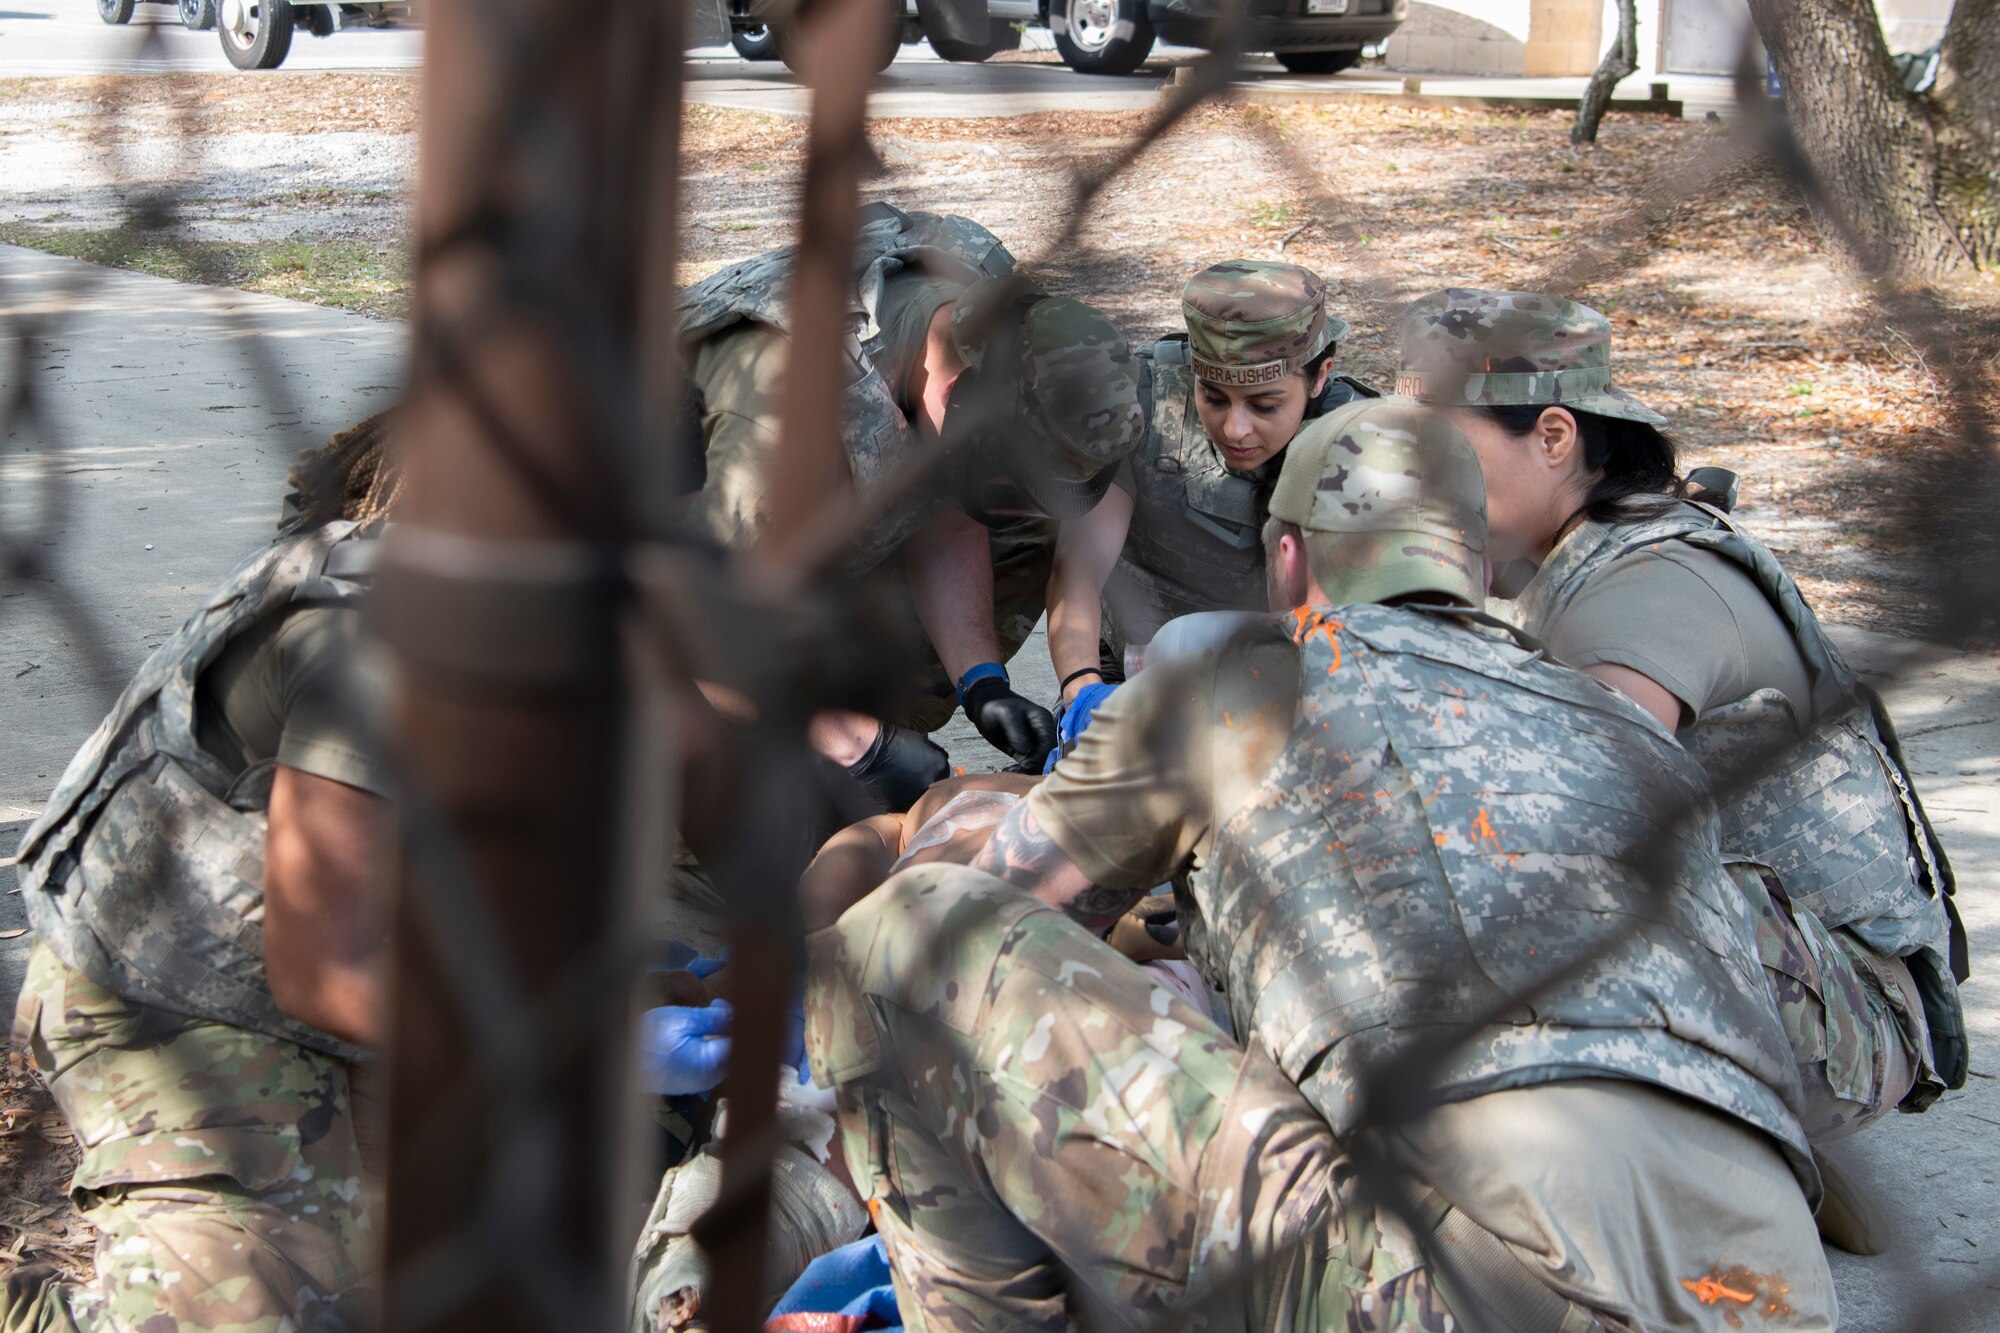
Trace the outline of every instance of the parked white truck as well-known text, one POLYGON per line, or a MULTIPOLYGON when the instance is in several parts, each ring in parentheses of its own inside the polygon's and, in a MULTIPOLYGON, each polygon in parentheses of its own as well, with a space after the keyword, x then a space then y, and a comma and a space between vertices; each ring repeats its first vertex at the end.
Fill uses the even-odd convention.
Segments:
MULTIPOLYGON (((302 29, 323 38, 357 23, 377 23, 409 14, 408 3, 342 3, 338 0, 142 0, 175 6, 185 27, 198 31, 216 29, 226 58, 238 69, 273 69, 282 64, 290 50, 294 33, 302 29)), ((108 24, 129 23, 140 0, 94 0, 100 17, 108 24)))
MULTIPOLYGON (((1139 69, 1158 38, 1189 47, 1209 45, 1223 0, 884 0, 880 42, 868 55, 882 69, 891 64, 901 44, 928 40, 939 56, 951 61, 983 61, 997 52, 1019 48, 1022 29, 1046 25, 1065 63, 1082 72, 1125 75, 1139 69)), ((129 23, 138 2, 174 4, 188 29, 217 29, 225 56, 238 69, 273 69, 283 63, 300 28, 324 38, 353 23, 377 23, 410 12, 406 3, 343 3, 338 0, 94 0, 105 23, 129 23)), ((1244 13, 1253 30, 1246 50, 1273 52, 1280 63, 1295 73, 1335 73, 1359 61, 1363 47, 1384 42, 1407 15, 1410 0, 1247 0, 1244 13)), ((786 24, 797 0, 686 0, 690 7, 690 46, 718 44, 725 38, 748 60, 784 60, 786 24)))

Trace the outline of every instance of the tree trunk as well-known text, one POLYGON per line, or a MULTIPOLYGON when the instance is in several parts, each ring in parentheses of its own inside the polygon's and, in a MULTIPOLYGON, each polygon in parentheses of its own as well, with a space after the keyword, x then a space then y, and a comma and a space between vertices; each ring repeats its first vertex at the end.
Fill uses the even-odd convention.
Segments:
POLYGON ((1958 0, 1947 33, 1931 100, 1939 152, 1937 189, 1940 205, 1977 268, 1990 273, 2000 269, 2000 0, 1958 0))
POLYGON ((1960 0, 1948 31, 1935 92, 1916 95, 1905 90, 1888 50, 1871 0, 1750 0, 1753 15, 1783 83, 1786 113, 1798 142, 1821 179, 1828 200, 1844 211, 1832 229, 1848 238, 1869 270, 1925 281, 1960 282, 2000 262, 2000 234, 1996 234, 1996 193, 2000 191, 2000 140, 1993 131, 2000 114, 2000 92, 1992 87, 1991 62, 2000 52, 2000 0, 1960 0))
POLYGON ((1577 117, 1570 134, 1572 144, 1594 143, 1601 123, 1616 85, 1638 68, 1636 0, 1619 0, 1618 33, 1604 55, 1581 99, 1577 117))

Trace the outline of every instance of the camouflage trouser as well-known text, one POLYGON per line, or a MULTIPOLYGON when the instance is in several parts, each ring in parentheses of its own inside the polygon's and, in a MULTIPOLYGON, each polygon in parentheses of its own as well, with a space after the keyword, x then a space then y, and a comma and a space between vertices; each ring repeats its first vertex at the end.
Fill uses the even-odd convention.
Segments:
POLYGON ((1813 1143, 1826 1143, 1848 1136, 1892 1111, 1911 1090, 1928 1037, 1921 1002, 1905 963, 1873 953, 1847 930, 1829 930, 1811 913, 1788 902, 1762 866, 1736 862, 1728 868, 1752 908, 1759 955, 1800 1070, 1804 1096, 1802 1123, 1813 1143))
POLYGON ((15 1291, 0 1316, 4 1333, 50 1330, 227 1330, 231 1333, 284 1333, 312 1327, 317 1317, 358 1311, 370 1247, 345 1064, 279 1039, 127 1002, 64 965, 44 944, 33 952, 16 1019, 15 1039, 38 1067, 83 1149, 71 1196, 97 1231, 94 1285, 50 1281, 34 1291, 15 1291))
POLYGON ((847 1160, 887 1246, 903 1320, 913 1331, 1067 1327, 1075 1313, 1121 1326, 1153 1326, 1202 1306, 1212 1327, 1435 1331, 1452 1327, 1406 1232, 1352 1202, 1347 1165, 1328 1127, 1269 1059, 1240 1049, 1203 1014, 1070 920, 996 879, 963 867, 933 864, 902 871, 815 939, 807 1005, 809 1050, 819 1078, 837 1083, 847 1160))
MULTIPOLYGON (((1045 610, 1046 588, 1053 563, 1054 541, 1060 525, 1049 519, 1022 518, 988 532, 994 582, 994 615, 1000 662, 1010 661, 1030 635, 1045 610)), ((905 713, 891 722, 933 733, 948 724, 957 709, 956 684, 934 651, 929 651, 905 713)), ((913 603, 908 613, 915 619, 913 603)))

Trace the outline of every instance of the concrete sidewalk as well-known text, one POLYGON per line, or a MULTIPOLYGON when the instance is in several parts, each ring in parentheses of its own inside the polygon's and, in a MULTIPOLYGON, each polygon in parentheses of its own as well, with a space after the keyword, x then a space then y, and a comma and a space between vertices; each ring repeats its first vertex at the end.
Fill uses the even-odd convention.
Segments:
POLYGON ((41 578, 0 589, 0 711, 9 720, 0 750, 0 805, 38 802, 146 652, 179 624, 213 585, 274 529, 288 469, 299 450, 393 401, 404 371, 402 327, 335 310, 111 270, 13 247, 0 247, 0 333, 8 359, 0 373, 0 402, 19 390, 9 379, 18 367, 47 413, 45 431, 15 420, 0 441, 0 530, 12 536, 34 531, 49 563, 41 578), (25 358, 14 359, 13 337, 25 326, 34 330, 25 358), (94 634, 102 648, 94 661, 87 644, 94 634))
MULTIPOLYGON (((33 519, 45 466, 66 486, 67 512, 45 536, 51 564, 46 582, 0 588, 0 855, 5 855, 70 756, 148 648, 178 625, 209 587, 270 533, 291 455, 391 400, 404 366, 401 328, 332 310, 111 271, 0 247, 0 322, 38 314, 50 320, 25 362, 0 360, 0 402, 16 391, 13 366, 22 365, 66 443, 58 455, 18 423, 0 443, 0 526, 13 535, 33 519), (60 607, 81 608, 104 647, 94 663, 60 607), (260 346, 276 366, 274 402, 244 358, 260 346), (57 288, 81 281, 81 297, 63 302, 57 288)), ((1924 1116, 1896 1117, 1866 1132, 1840 1156, 1875 1187, 1896 1235, 1897 1254, 1872 1260, 1835 1256, 1846 1330, 1889 1333, 1926 1300, 1966 1284, 1993 1310, 2000 1302, 2000 993, 1988 972, 2000 954, 2000 659, 1946 654, 1881 680, 1959 873, 1961 908, 1972 932, 1977 977, 1964 991, 1974 1044, 1972 1080, 1924 1116)), ((26 943, 10 871, 0 871, 0 1008, 9 1009, 26 943)), ((1881 674, 1907 662, 1918 646, 1881 635, 1840 628, 1836 635, 1858 662, 1881 674)), ((1039 632, 1016 661, 1015 682, 1030 697, 1052 698, 1055 684, 1039 632)), ((943 737, 956 761, 976 770, 998 763, 961 717, 943 737)), ((2000 1329, 2000 1315, 1979 1314, 1955 1329, 2000 1329)))

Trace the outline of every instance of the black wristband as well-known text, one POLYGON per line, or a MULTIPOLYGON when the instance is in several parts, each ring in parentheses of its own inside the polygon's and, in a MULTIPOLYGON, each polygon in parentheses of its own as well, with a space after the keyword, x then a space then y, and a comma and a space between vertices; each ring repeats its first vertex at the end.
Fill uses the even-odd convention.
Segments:
POLYGON ((1086 667, 1073 672, 1063 678, 1059 685, 1059 693, 1067 689, 1069 684, 1085 675, 1097 675, 1102 682, 1103 674, 1102 669, 1095 667, 1086 667))

